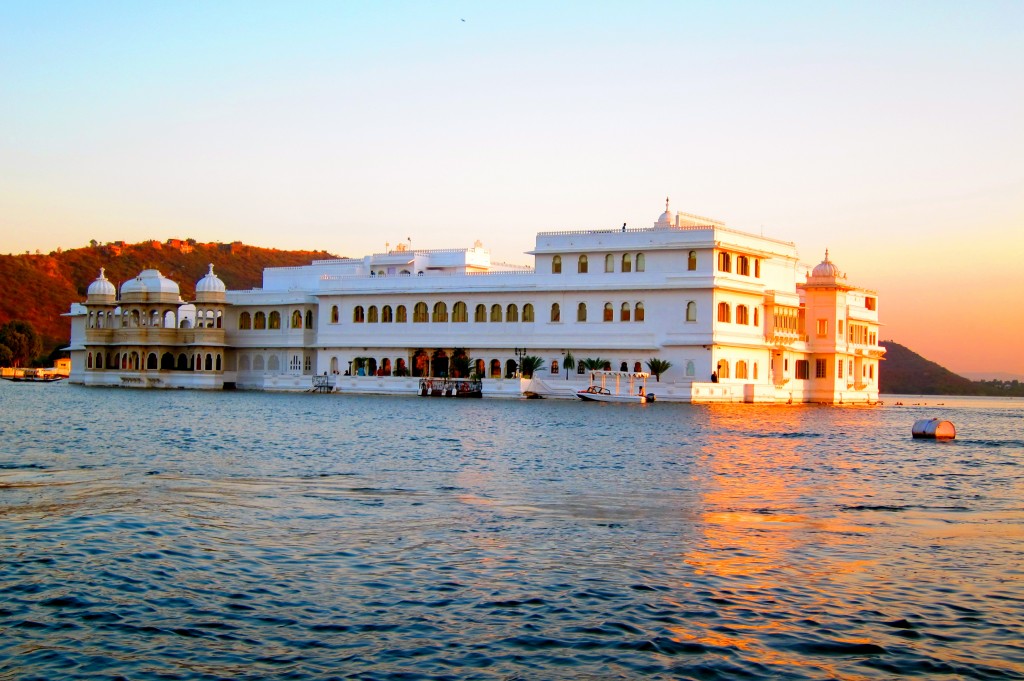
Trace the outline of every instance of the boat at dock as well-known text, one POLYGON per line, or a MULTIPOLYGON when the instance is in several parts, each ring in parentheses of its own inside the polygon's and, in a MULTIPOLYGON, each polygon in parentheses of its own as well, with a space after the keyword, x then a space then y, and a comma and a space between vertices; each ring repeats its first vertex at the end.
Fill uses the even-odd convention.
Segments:
POLYGON ((478 379, 446 378, 436 378, 424 378, 420 380, 417 393, 420 396, 438 396, 464 398, 482 398, 482 381, 478 379))
POLYGON ((646 372, 594 371, 591 375, 591 382, 588 387, 576 393, 577 397, 585 401, 625 403, 645 403, 654 401, 655 395, 646 393, 646 380, 650 374, 646 372))
POLYGON ((15 382, 46 383, 51 383, 58 382, 68 377, 65 374, 57 373, 52 369, 30 369, 4 369, 0 376, 4 380, 15 382))

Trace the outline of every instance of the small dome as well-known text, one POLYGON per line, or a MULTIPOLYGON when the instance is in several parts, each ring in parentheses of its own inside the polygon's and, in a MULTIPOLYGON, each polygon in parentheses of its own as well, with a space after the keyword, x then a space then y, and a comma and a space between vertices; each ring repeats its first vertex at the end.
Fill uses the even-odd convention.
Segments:
POLYGON ((814 278, 842 278, 844 276, 836 265, 829 260, 828 250, 826 250, 824 260, 813 269, 811 275, 814 278))
POLYGON ((180 297, 180 290, 178 285, 155 269, 147 269, 140 273, 137 277, 122 284, 121 289, 122 299, 135 296, 156 296, 162 299, 169 299, 165 302, 172 302, 180 297))
POLYGON ((673 217, 669 208, 669 198, 666 196, 665 207, 665 211, 660 215, 658 220, 655 224, 656 227, 668 227, 673 226, 673 217))
POLYGON ((114 285, 105 277, 105 269, 101 267, 99 276, 89 286, 87 290, 87 297, 94 300, 100 297, 108 297, 112 301, 116 295, 116 290, 114 285))
POLYGON ((196 293, 222 293, 226 291, 226 286, 222 280, 213 272, 214 264, 210 263, 208 272, 196 285, 196 293))

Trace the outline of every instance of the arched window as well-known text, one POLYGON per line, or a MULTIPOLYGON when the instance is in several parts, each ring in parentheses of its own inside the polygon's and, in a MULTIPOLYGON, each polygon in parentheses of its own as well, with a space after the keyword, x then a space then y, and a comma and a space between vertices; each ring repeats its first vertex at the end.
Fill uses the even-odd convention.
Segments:
POLYGON ((93 357, 92 353, 88 353, 87 358, 87 369, 92 369, 93 367, 93 357))
MULTIPOLYGON (((184 353, 180 353, 177 359, 177 364, 176 366, 177 370, 184 371, 188 369, 188 357, 184 353)), ((243 355, 243 359, 245 360, 245 368, 248 369, 248 357, 243 355)))
POLYGON ((104 367, 104 358, 103 353, 97 353, 96 358, 96 368, 101 369, 104 367))
POLYGON ((645 272, 645 253, 636 253, 636 272, 645 272))
POLYGON ((585 255, 580 255, 578 259, 578 273, 588 273, 588 257, 585 255))
POLYGON ((758 365, 755 361, 752 366, 752 378, 755 380, 759 379, 758 378, 758 365))
POLYGON ((311 310, 307 310, 305 314, 305 329, 313 329, 313 314, 311 310))
POLYGON ((754 274, 755 278, 760 278, 761 274, 760 260, 755 258, 754 263, 754 274))
POLYGON ((428 321, 428 310, 425 302, 420 301, 415 304, 413 314, 413 323, 424 323, 428 321))
POLYGON ((534 306, 530 303, 528 303, 523 306, 522 321, 525 323, 530 323, 534 322, 534 306))
POLYGON ((749 324, 748 309, 745 305, 738 305, 736 308, 736 323, 745 325, 749 324))
MULTIPOLYGON (((745 255, 741 255, 737 257, 736 266, 737 274, 749 276, 749 259, 745 255)), ((739 377, 738 372, 737 373, 737 377, 739 377)))
POLYGON ((606 254, 605 259, 605 272, 608 273, 614 272, 614 256, 611 254, 606 254))
POLYGON ((636 302, 634 309, 634 321, 639 322, 643 322, 645 319, 645 311, 644 306, 642 302, 636 302))
POLYGON ((279 311, 272 311, 269 316, 268 321, 268 329, 281 329, 281 316, 279 311))
POLYGON ((239 371, 249 371, 251 367, 250 363, 250 359, 248 355, 242 355, 239 360, 239 371))
POLYGON ((215 370, 217 371, 221 371, 222 369, 222 355, 218 353, 216 356, 215 361, 215 370))
POLYGON ((267 370, 273 372, 280 372, 280 361, 278 355, 271 355, 268 360, 267 366, 267 370))
POLYGON ((729 253, 725 252, 718 252, 718 270, 724 272, 732 272, 731 261, 731 257, 729 253))
POLYGON ((558 360, 552 360, 550 370, 551 375, 556 375, 560 373, 558 360))
POLYGON ((490 363, 490 376, 493 378, 500 378, 501 374, 502 366, 500 360, 496 359, 492 359, 490 363))
POLYGON ((339 323, 339 309, 337 305, 331 307, 330 321, 333 325, 339 323))
POLYGON ((302 313, 298 310, 294 310, 291 316, 291 328, 295 329, 302 328, 302 313))
POLYGON ((624 302, 620 307, 620 321, 625 322, 629 322, 631 319, 631 308, 629 304, 624 302))
POLYGON ((253 371, 265 371, 265 361, 262 355, 256 355, 253 361, 253 371))
POLYGON ((728 361, 723 359, 718 362, 718 369, 717 373, 719 378, 730 378, 730 366, 728 361))
POLYGON ((637 361, 634 363, 633 372, 636 373, 640 373, 643 371, 642 367, 641 362, 637 361))
POLYGON ((395 312, 395 323, 407 323, 408 321, 407 308, 403 305, 397 305, 395 312))
POLYGON ((379 314, 377 306, 369 306, 367 313, 367 323, 379 323, 379 314))
POLYGON ((257 311, 254 316, 253 328, 257 330, 262 330, 267 328, 266 314, 262 311, 257 311))
POLYGON ((365 322, 365 314, 363 306, 356 306, 353 310, 353 323, 361 323, 365 322))
POLYGON ((627 273, 632 271, 632 257, 630 253, 626 253, 622 255, 621 268, 621 272, 627 273))
POLYGON ((562 271, 562 259, 560 255, 554 255, 552 261, 551 272, 554 274, 560 274, 562 271))
POLYGON ((439 323, 448 322, 448 312, 446 303, 438 301, 433 308, 432 322, 439 323))
POLYGON ((587 322, 587 310, 586 303, 580 302, 577 309, 577 322, 587 322))
POLYGON ((731 312, 729 304, 724 302, 720 302, 718 306, 718 322, 731 322, 731 312))
POLYGON ((551 305, 550 318, 550 322, 560 322, 560 306, 558 303, 554 303, 551 305))
POLYGON ((613 307, 610 302, 606 302, 603 309, 603 322, 609 322, 613 321, 614 315, 613 307))
MULTIPOLYGON (((754 306, 753 313, 753 326, 759 326, 759 308, 754 306)), ((755 366, 756 368, 756 363, 755 366)))
POLYGON ((687 360, 685 368, 685 376, 690 377, 695 377, 695 363, 691 360, 687 360))
POLYGON ((250 313, 247 311, 243 311, 239 317, 239 330, 247 330, 252 328, 252 321, 250 313))
POLYGON ((697 306, 695 301, 688 301, 686 308, 686 322, 693 322, 697 321, 697 306))
POLYGON ((502 322, 502 310, 501 306, 497 304, 492 304, 490 311, 490 322, 502 322))
POLYGON ((394 319, 393 311, 390 305, 384 305, 381 310, 381 323, 392 323, 394 319))
POLYGON ((453 307, 452 318, 453 322, 462 322, 460 323, 468 322, 468 312, 466 303, 458 300, 453 307))
POLYGON ((477 304, 475 308, 474 322, 482 323, 487 321, 487 312, 485 304, 477 304))
POLYGON ((158 364, 157 355, 152 352, 148 354, 146 366, 147 370, 154 370, 158 368, 158 364))
POLYGON ((164 371, 173 370, 174 368, 174 356, 169 352, 164 352, 160 359, 160 369, 164 371))
POLYGON ((688 256, 688 271, 695 271, 697 268, 697 256, 696 251, 690 250, 688 256))
POLYGON ((509 304, 506 309, 506 322, 518 322, 518 308, 516 304, 509 304))
POLYGON ((741 379, 747 378, 747 366, 746 361, 740 360, 742 361, 737 362, 735 369, 736 371, 736 378, 741 379))

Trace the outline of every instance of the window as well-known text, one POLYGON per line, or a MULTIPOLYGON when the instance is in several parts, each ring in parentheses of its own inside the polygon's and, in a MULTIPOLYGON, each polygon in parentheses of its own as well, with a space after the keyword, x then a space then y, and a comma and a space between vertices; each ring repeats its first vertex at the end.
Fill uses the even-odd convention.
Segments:
POLYGON ((290 362, 290 371, 299 371, 301 367, 301 363, 299 355, 293 355, 290 362))
POLYGON ((577 374, 581 375, 586 373, 586 368, 582 361, 578 361, 576 365, 577 367, 577 374))
POLYGON ((255 313, 254 318, 253 328, 259 330, 266 329, 266 316, 263 311, 259 311, 255 313))
POLYGON ((390 305, 384 305, 381 310, 381 323, 392 323, 394 319, 393 311, 390 305))
POLYGON ((523 306, 522 321, 528 323, 534 322, 534 308, 532 304, 528 303, 523 306))
POLYGON ((302 327, 302 313, 298 310, 294 310, 291 316, 291 328, 296 329, 302 327))
POLYGON ((311 310, 307 310, 305 316, 305 329, 313 329, 313 315, 311 310))
POLYGON ((696 251, 690 250, 688 256, 688 260, 687 267, 688 271, 695 271, 697 268, 697 256, 696 251))
POLYGON ((559 364, 558 360, 552 360, 550 369, 550 373, 553 375, 559 374, 559 364))
POLYGON ((279 311, 272 311, 269 316, 268 325, 268 329, 281 329, 281 316, 279 311))
POLYGON ((428 312, 426 302, 421 301, 416 303, 414 307, 413 318, 413 323, 424 323, 428 321, 428 312))
POLYGON ((642 302, 637 302, 634 307, 634 321, 639 322, 643 322, 645 319, 645 310, 642 302))
POLYGON ((365 320, 365 314, 363 306, 356 306, 353 310, 353 323, 363 323, 365 320))
POLYGON ((842 320, 838 320, 837 323, 837 333, 839 337, 842 337, 844 333, 844 321, 842 320))
POLYGON ((718 270, 724 272, 732 272, 731 261, 731 257, 729 253, 723 252, 719 252, 718 257, 718 270))
POLYGON ((724 302, 720 302, 718 306, 718 322, 731 322, 731 313, 729 304, 724 302))
POLYGON ((828 319, 817 319, 817 336, 822 337, 827 336, 828 332, 828 319))
POLYGON ((625 322, 629 322, 631 319, 631 308, 629 304, 624 302, 620 308, 620 321, 625 322))
POLYGON ((248 311, 244 311, 240 314, 239 321, 239 329, 247 330, 252 328, 252 323, 250 314, 248 311))
MULTIPOLYGON (((754 276, 759 279, 761 275, 761 261, 758 259, 754 259, 754 276)), ((756 379, 756 374, 755 377, 756 379)))
POLYGON ((611 273, 614 272, 614 256, 611 254, 607 254, 605 257, 605 267, 604 271, 607 273, 611 273))
POLYGON ((306 355, 304 359, 304 370, 308 372, 309 371, 311 371, 312 367, 311 356, 306 355))
POLYGON ((554 303, 551 305, 550 320, 552 322, 560 322, 560 307, 558 303, 554 303))
POLYGON ((588 273, 588 259, 586 255, 580 255, 578 259, 578 273, 588 273))
POLYGON ((604 304, 603 313, 603 322, 609 322, 613 321, 614 316, 612 303, 608 302, 604 304))
POLYGON ((827 361, 824 359, 816 359, 815 362, 816 367, 815 372, 815 378, 827 378, 827 361))
POLYGON ((749 276, 749 260, 747 256, 741 256, 743 255, 737 257, 737 263, 736 261, 737 270, 737 274, 745 276, 749 276))
POLYGON ((395 313, 395 323, 408 323, 408 318, 406 306, 402 305, 397 305, 395 313))
POLYGON ((331 307, 330 319, 330 323, 335 324, 339 323, 339 309, 337 305, 331 307))
POLYGON ((742 361, 737 362, 735 370, 736 378, 741 379, 747 379, 747 365, 746 361, 742 361))
POLYGON ((638 253, 636 256, 636 272, 645 272, 645 255, 642 253, 638 253))
POLYGON ((560 255, 555 255, 552 260, 552 267, 551 272, 554 274, 560 274, 562 271, 562 259, 560 255))
POLYGON ((838 359, 837 364, 837 372, 836 374, 837 378, 843 378, 844 372, 844 362, 842 359, 838 359))
POLYGON ((877 299, 873 297, 867 297, 865 300, 865 305, 866 309, 874 311, 877 307, 877 299))
POLYGON ((452 321, 461 323, 468 322, 468 311, 466 303, 459 301, 453 306, 452 321))
POLYGON ((728 361, 723 359, 719 361, 717 366, 719 378, 730 378, 730 366, 728 361))
POLYGON ((753 325, 755 326, 759 326, 759 308, 755 307, 753 311, 753 325))
POLYGON ((502 307, 497 304, 492 304, 490 311, 490 322, 502 322, 502 307))
POLYGON ((796 360, 795 365, 795 378, 799 380, 807 380, 809 377, 809 364, 808 360, 796 360))
POLYGON ((738 305, 736 308, 736 323, 745 325, 749 324, 749 316, 748 308, 743 305, 738 305))
POLYGON ((432 317, 431 321, 437 323, 448 322, 448 316, 447 305, 443 302, 440 301, 434 304, 432 317))
POLYGON ((627 273, 632 271, 632 256, 629 253, 623 254, 621 264, 621 272, 627 273))
POLYGON ((688 301, 686 308, 686 322, 697 322, 697 307, 695 301, 688 301))
POLYGON ((577 309, 577 322, 587 322, 587 310, 586 303, 580 302, 577 309))
POLYGON ((509 304, 506 309, 506 322, 518 322, 518 309, 517 305, 513 304, 509 304))
POLYGON ((482 323, 487 321, 487 315, 486 306, 483 304, 477 304, 475 308, 474 322, 482 323))
POLYGON ((689 360, 686 362, 684 374, 687 377, 695 377, 695 364, 693 360, 689 360))
POLYGON ((378 323, 379 319, 378 308, 375 306, 369 306, 367 313, 367 323, 378 323))

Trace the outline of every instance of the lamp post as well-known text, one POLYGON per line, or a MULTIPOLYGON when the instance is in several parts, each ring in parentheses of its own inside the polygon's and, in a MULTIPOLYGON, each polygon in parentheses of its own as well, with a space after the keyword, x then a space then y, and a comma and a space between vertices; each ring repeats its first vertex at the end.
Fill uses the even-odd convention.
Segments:
POLYGON ((517 362, 516 375, 521 377, 522 373, 522 359, 526 356, 528 352, 526 348, 521 348, 515 347, 514 352, 517 358, 517 362))

